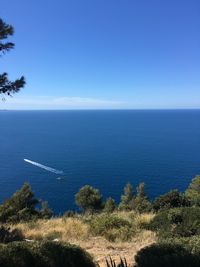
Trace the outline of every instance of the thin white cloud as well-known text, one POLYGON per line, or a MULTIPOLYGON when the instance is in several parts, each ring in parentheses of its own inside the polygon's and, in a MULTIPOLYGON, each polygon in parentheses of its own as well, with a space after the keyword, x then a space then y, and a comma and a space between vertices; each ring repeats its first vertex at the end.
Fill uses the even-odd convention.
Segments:
POLYGON ((0 108, 5 109, 104 109, 121 108, 125 103, 126 102, 112 100, 98 99, 94 98, 74 97, 54 97, 44 96, 24 97, 16 96, 15 94, 15 96, 11 98, 7 98, 5 102, 1 103, 1 104, 0 108))

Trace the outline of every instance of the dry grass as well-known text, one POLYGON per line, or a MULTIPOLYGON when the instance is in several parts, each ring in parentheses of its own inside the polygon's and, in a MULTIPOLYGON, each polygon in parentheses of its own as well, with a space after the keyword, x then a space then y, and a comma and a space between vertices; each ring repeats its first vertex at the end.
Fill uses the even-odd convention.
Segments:
POLYGON ((37 240, 46 240, 44 239, 52 240, 57 239, 65 242, 69 242, 75 240, 84 240, 89 237, 89 232, 88 225, 87 225, 80 220, 76 218, 53 218, 55 219, 45 220, 39 220, 34 222, 24 223, 20 223, 16 225, 12 226, 21 229, 26 239, 37 240))
POLYGON ((65 242, 69 242, 80 246, 86 250, 91 254, 101 267, 105 267, 105 257, 109 255, 118 262, 119 260, 119 255, 126 257, 129 266, 132 266, 135 254, 143 247, 151 244, 156 242, 156 238, 154 233, 150 231, 143 230, 139 227, 143 223, 149 222, 153 218, 154 214, 145 214, 139 215, 133 212, 117 212, 118 216, 128 220, 134 224, 138 230, 130 242, 111 242, 107 241, 104 237, 98 236, 93 236, 90 234, 89 225, 85 222, 86 218, 82 217, 66 218, 55 218, 48 220, 39 220, 34 222, 24 223, 20 223, 11 227, 21 229, 26 239, 37 240, 46 240, 44 239, 52 240, 57 239, 65 242))
POLYGON ((127 220, 134 225, 137 230, 140 231, 143 224, 147 224, 148 223, 154 218, 155 214, 151 213, 146 213, 140 214, 133 211, 119 211, 121 212, 112 213, 118 215, 120 217, 127 220))
POLYGON ((138 226, 139 227, 144 224, 147 224, 148 223, 154 218, 155 214, 151 213, 145 213, 143 214, 137 215, 135 219, 136 221, 136 223, 138 226))

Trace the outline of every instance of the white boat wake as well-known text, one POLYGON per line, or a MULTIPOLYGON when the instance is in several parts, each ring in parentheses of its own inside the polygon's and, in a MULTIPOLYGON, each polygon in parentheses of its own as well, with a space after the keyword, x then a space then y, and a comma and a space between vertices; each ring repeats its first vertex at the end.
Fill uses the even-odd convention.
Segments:
POLYGON ((46 166, 36 162, 32 161, 28 159, 24 159, 24 161, 33 165, 41 168, 46 170, 47 171, 57 174, 64 174, 64 172, 50 167, 46 166))

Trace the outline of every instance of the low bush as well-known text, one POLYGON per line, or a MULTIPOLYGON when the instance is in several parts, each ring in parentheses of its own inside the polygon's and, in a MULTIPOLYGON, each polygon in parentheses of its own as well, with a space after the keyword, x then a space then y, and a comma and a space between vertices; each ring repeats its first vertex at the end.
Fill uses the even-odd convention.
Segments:
POLYGON ((111 241, 115 241, 119 240, 122 241, 126 241, 131 240, 134 234, 135 234, 135 230, 132 224, 127 220, 119 217, 119 216, 112 214, 111 215, 105 214, 101 214, 101 215, 93 217, 93 218, 90 222, 90 226, 91 232, 93 235, 97 235, 104 236, 107 240, 111 241))
POLYGON ((118 209, 122 211, 132 210, 131 209, 130 204, 134 197, 135 197, 133 192, 133 188, 131 184, 129 183, 127 183, 124 188, 124 193, 121 197, 121 202, 119 204, 118 209))
POLYGON ((152 245, 144 248, 139 251, 135 257, 135 263, 136 261, 135 267, 199 267, 200 265, 200 257, 197 255, 191 253, 182 247, 182 246, 174 244, 154 244, 152 245))
POLYGON ((143 213, 150 212, 152 209, 152 204, 149 200, 147 195, 145 191, 145 185, 144 183, 140 183, 136 188, 136 191, 137 193, 135 197, 134 196, 130 203, 131 210, 135 210, 136 212, 143 213))
POLYGON ((48 218, 52 217, 53 213, 51 209, 48 207, 48 203, 39 201, 35 196, 33 191, 28 183, 26 183, 18 190, 8 199, 3 202, 0 206, 0 222, 3 223, 16 223, 24 221, 31 221, 36 220, 40 218, 44 218, 48 219, 48 218), (42 205, 41 209, 39 209, 40 204, 42 205))
POLYGON ((159 236, 164 238, 169 237, 187 237, 196 235, 200 235, 200 207, 181 207, 183 208, 171 209, 167 211, 166 210, 158 213, 152 220, 148 225, 147 228, 150 230, 157 231, 159 236))
POLYGON ((102 211, 109 213, 110 213, 114 212, 116 208, 116 204, 114 199, 110 197, 106 200, 104 207, 104 210, 102 211))
POLYGON ((76 246, 68 244, 64 244, 56 242, 35 242, 31 243, 25 242, 15 242, 4 245, 0 245, 0 266, 5 267, 67 267, 96 267, 92 260, 89 254, 80 248, 76 246))
POLYGON ((195 177, 191 182, 185 193, 186 197, 188 198, 192 205, 199 206, 200 206, 200 175, 199 175, 195 177))
POLYGON ((2 205, 0 205, 0 222, 5 223, 15 223, 21 221, 27 221, 32 220, 39 217, 39 213, 36 209, 36 207, 39 203, 39 200, 35 198, 34 194, 29 184, 25 183, 20 190, 16 191, 10 198, 5 201, 4 201, 2 205))
POLYGON ((153 207, 154 211, 158 211, 162 209, 167 209, 180 207, 185 206, 190 206, 190 203, 184 195, 177 190, 171 190, 171 191, 167 193, 156 198, 153 203, 153 207))
POLYGON ((142 214, 143 213, 151 212, 152 210, 152 205, 150 201, 148 199, 144 198, 142 198, 137 196, 131 201, 130 206, 132 211, 133 210, 137 212, 142 214))
POLYGON ((166 244, 174 244, 179 245, 183 247, 191 253, 195 254, 200 256, 200 236, 191 236, 193 237, 170 238, 163 240, 162 243, 166 244))

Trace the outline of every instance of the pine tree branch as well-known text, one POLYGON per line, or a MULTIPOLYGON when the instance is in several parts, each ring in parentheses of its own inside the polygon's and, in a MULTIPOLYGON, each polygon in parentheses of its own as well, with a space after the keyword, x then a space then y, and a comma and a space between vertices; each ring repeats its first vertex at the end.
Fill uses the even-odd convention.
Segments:
POLYGON ((12 36, 14 33, 14 29, 11 25, 7 24, 1 19, 0 20, 0 40, 2 40, 8 38, 8 36, 12 36))
POLYGON ((23 75, 21 78, 17 79, 14 81, 9 81, 7 75, 7 73, 4 73, 0 75, 0 94, 4 94, 11 95, 12 93, 16 93, 22 88, 25 86, 25 79, 23 75))
POLYGON ((8 52, 9 50, 14 48, 14 43, 9 42, 4 44, 2 43, 0 43, 0 53, 5 54, 5 52, 8 52))

